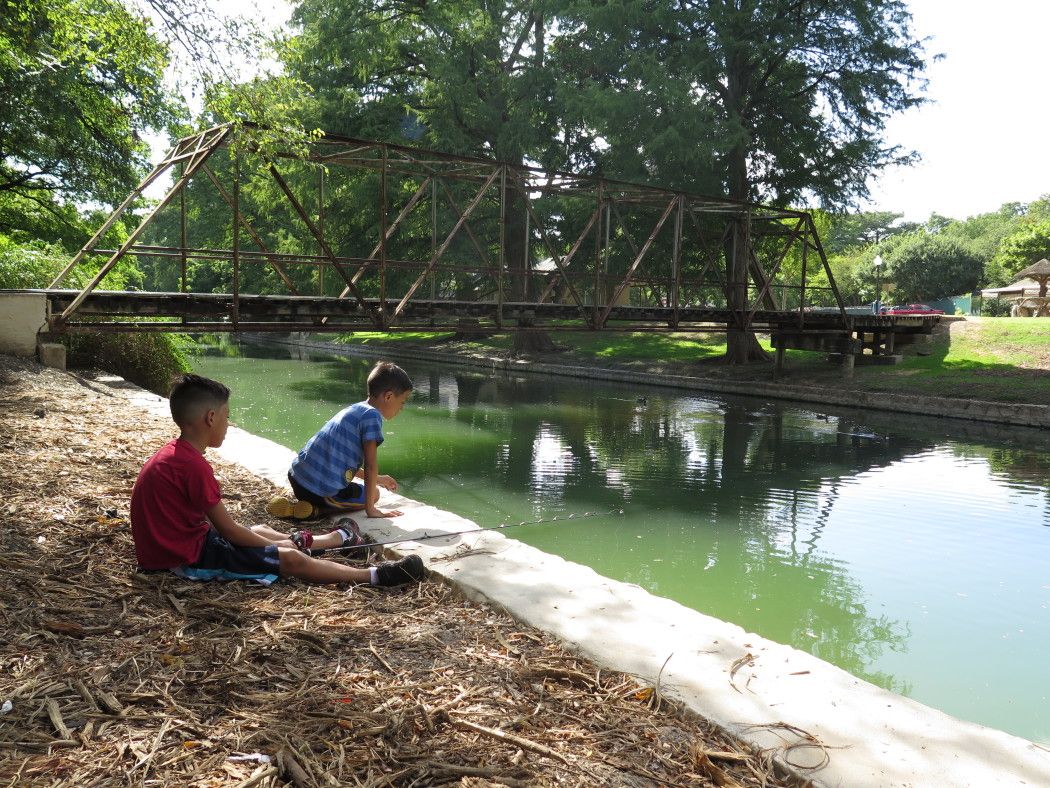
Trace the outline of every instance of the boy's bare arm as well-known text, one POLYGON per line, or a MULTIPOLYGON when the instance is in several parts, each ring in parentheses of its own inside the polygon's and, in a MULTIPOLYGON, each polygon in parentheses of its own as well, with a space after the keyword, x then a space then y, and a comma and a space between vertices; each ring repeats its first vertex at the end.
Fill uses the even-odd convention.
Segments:
MULTIPOLYGON (((403 512, 396 510, 382 511, 376 506, 379 497, 378 488, 380 477, 378 473, 377 446, 376 441, 363 441, 365 496, 366 505, 365 512, 368 517, 387 517, 400 516, 403 512)), ((387 489, 392 489, 384 484, 387 489)), ((396 489, 396 482, 393 488, 396 489)))
MULTIPOLYGON (((377 486, 382 487, 392 492, 396 492, 398 489, 398 485, 395 479, 389 475, 381 474, 377 474, 376 480, 377 486)), ((365 480, 365 472, 363 468, 360 468, 355 475, 355 479, 365 480)))
POLYGON ((274 543, 261 535, 254 532, 250 529, 236 523, 221 501, 205 512, 218 533, 233 545, 245 547, 251 546, 264 547, 274 543))

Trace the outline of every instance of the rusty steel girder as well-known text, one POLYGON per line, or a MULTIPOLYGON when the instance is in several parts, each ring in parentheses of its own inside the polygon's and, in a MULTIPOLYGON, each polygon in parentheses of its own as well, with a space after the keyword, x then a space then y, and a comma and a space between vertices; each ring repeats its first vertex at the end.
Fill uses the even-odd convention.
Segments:
MULTIPOLYGON (((128 255, 179 265, 182 293, 167 294, 177 317, 180 296, 190 325, 195 322, 187 287, 187 264, 199 260, 228 262, 230 285, 224 313, 206 321, 209 330, 288 329, 287 308, 275 305, 271 321, 253 300, 250 320, 241 321, 242 307, 254 293, 244 290, 242 272, 255 265, 271 268, 292 300, 315 288, 322 307, 296 330, 335 330, 347 326, 344 299, 353 302, 353 324, 386 331, 418 327, 425 312, 428 327, 452 327, 460 317, 474 316, 499 329, 510 319, 531 326, 533 318, 552 321, 547 328, 661 330, 750 329, 777 312, 777 323, 803 330, 815 319, 806 307, 813 303, 833 305, 839 331, 851 327, 810 213, 576 174, 330 135, 284 151, 252 147, 253 125, 228 123, 182 138, 106 221, 50 285, 55 292, 72 270, 92 255, 106 258, 100 269, 72 299, 54 299, 63 307, 51 317, 52 330, 130 330, 127 316, 105 316, 90 297, 117 263, 128 255), (188 244, 186 188, 195 179, 212 188, 229 211, 229 249, 188 244), (375 205, 356 216, 374 237, 353 239, 362 248, 351 249, 324 225, 327 213, 345 209, 331 183, 355 177, 376 194, 375 205), (254 158, 284 200, 288 222, 278 231, 264 228, 244 199, 242 162, 254 158), (116 249, 100 249, 100 240, 150 185, 174 172, 173 185, 116 249), (180 211, 179 245, 143 244, 142 235, 163 211, 180 211), (747 265, 747 281, 734 281, 730 259, 742 245, 747 265), (333 272, 343 289, 326 296, 325 272, 333 272), (746 292, 746 308, 730 308, 738 292, 746 292), (298 238, 296 252, 279 248, 290 238, 298 238)), ((821 330, 829 330, 826 314, 819 321, 821 330)))

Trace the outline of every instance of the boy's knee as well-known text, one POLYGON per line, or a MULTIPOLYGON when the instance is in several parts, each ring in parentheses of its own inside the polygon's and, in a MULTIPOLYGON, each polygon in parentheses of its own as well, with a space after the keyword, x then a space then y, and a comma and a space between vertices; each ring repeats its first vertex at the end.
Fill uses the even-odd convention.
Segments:
POLYGON ((296 549, 283 547, 278 548, 279 554, 280 568, 281 574, 291 574, 302 570, 313 559, 296 549))

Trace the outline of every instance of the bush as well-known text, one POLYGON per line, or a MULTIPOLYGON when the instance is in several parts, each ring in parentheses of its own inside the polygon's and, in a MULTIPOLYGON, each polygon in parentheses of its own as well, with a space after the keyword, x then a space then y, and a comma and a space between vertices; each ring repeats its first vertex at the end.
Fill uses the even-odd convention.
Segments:
POLYGON ((998 317, 1009 316, 1011 311, 1011 303, 997 298, 983 298, 980 313, 983 316, 998 317))
POLYGON ((74 368, 98 369, 118 375, 138 385, 162 396, 167 396, 174 377, 190 369, 182 348, 182 339, 175 335, 156 333, 133 334, 129 333, 74 333, 61 336, 61 340, 67 349, 67 364, 74 368))
POLYGON ((55 276, 69 260, 69 255, 57 245, 39 242, 22 244, 14 242, 7 236, 0 234, 0 289, 33 289, 46 288, 55 276))

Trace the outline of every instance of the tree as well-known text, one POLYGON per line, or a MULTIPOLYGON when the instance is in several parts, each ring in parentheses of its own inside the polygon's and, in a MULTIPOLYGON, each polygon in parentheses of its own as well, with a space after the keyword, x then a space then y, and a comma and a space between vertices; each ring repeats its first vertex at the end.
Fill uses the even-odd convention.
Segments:
MULTIPOLYGON (((691 2, 638 0, 612 4, 577 4, 574 36, 581 66, 596 52, 601 65, 621 64, 610 75, 578 72, 582 82, 601 82, 602 91, 591 89, 587 95, 629 91, 640 106, 653 94, 661 96, 681 114, 687 110, 675 102, 688 95, 692 115, 710 123, 704 137, 683 137, 684 144, 708 147, 725 193, 737 200, 763 200, 780 206, 814 198, 827 208, 843 207, 866 195, 869 176, 887 166, 912 162, 915 155, 885 143, 885 123, 892 114, 922 103, 923 44, 912 36, 906 4, 897 0, 852 0, 830 3, 819 0, 695 0, 691 2)), ((616 127, 592 115, 599 132, 615 148, 630 147, 646 152, 649 140, 667 125, 668 114, 639 113, 639 123, 616 127)), ((745 308, 747 263, 742 226, 729 249, 733 308, 745 308)), ((730 332, 727 360, 736 364, 761 355, 753 334, 730 332)))
POLYGON ((162 129, 174 118, 174 108, 162 87, 167 48, 150 32, 149 24, 115 0, 2 0, 0 19, 0 197, 15 195, 43 206, 68 200, 112 203, 126 196, 145 163, 149 148, 141 136, 146 130, 162 129))
POLYGON ((824 236, 824 249, 829 254, 836 254, 850 248, 879 243, 892 236, 914 231, 918 227, 913 223, 900 221, 904 214, 885 211, 832 215, 829 232, 824 236))
POLYGON ((1050 219, 1024 222, 1012 233, 1004 239, 993 261, 993 269, 1000 284, 1004 284, 1023 269, 1043 259, 1050 259, 1050 219))
POLYGON ((899 302, 922 301, 972 292, 979 284, 983 271, 983 260, 968 246, 957 239, 937 234, 915 233, 903 238, 884 253, 889 267, 889 273, 886 279, 895 285, 895 296, 899 302))
MULTIPOLYGON (((446 152, 491 157, 511 165, 550 160, 558 139, 557 113, 552 105, 554 75, 547 63, 549 39, 556 34, 556 17, 546 4, 505 1, 454 0, 438 3, 392 0, 332 3, 327 0, 299 0, 292 17, 302 32, 292 41, 286 57, 290 73, 310 85, 316 93, 319 111, 309 119, 326 130, 381 141, 420 143, 446 152)), ((504 254, 509 271, 510 299, 522 296, 525 264, 525 211, 523 198, 510 189, 507 193, 504 254)), ((547 338, 537 332, 526 332, 516 340, 547 338)))
POLYGON ((928 230, 958 239, 967 245, 984 260, 989 261, 996 255, 1004 239, 1016 230, 1023 220, 1028 207, 1021 203, 1005 203, 997 211, 970 217, 963 221, 949 220, 933 215, 927 226, 928 230))

